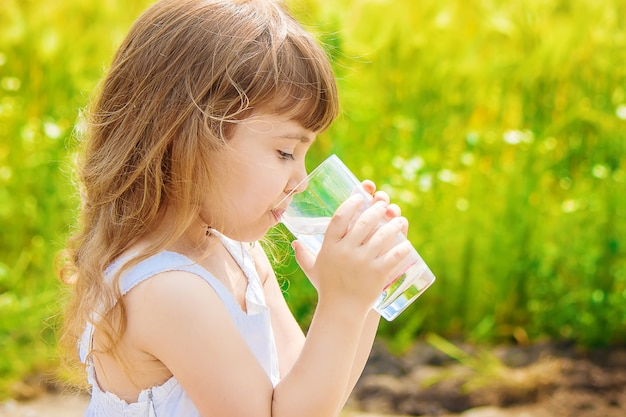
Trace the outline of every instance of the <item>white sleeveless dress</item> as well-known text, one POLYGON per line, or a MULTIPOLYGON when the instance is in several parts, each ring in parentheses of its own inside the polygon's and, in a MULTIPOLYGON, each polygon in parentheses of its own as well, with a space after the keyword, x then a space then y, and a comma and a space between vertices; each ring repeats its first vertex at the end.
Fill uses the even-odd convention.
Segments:
MULTIPOLYGON (((147 259, 123 274, 120 281, 121 293, 125 294, 138 284, 162 272, 169 271, 186 271, 200 276, 212 287, 224 304, 242 336, 266 372, 274 387, 280 379, 275 342, 271 326, 269 310, 265 302, 263 289, 252 258, 244 244, 220 236, 225 246, 237 262, 248 279, 246 295, 246 305, 247 313, 243 312, 240 306, 228 290, 214 276, 185 256, 174 252, 161 252, 147 259)), ((200 414, 177 380, 173 376, 163 384, 146 389, 140 393, 137 402, 129 404, 112 393, 101 390, 98 385, 92 360, 88 354, 91 349, 93 338, 93 325, 88 323, 79 344, 80 360, 87 365, 87 379, 92 388, 91 399, 84 417, 175 417, 200 417, 200 414)), ((107 269, 107 277, 111 277, 121 265, 118 261, 107 269)))

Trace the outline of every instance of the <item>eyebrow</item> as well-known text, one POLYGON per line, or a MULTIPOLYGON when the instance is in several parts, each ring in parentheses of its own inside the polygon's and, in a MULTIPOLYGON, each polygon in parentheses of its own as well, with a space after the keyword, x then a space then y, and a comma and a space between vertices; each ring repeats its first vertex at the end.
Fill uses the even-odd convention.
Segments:
POLYGON ((308 143, 313 142, 313 139, 307 135, 294 133, 286 133, 284 134, 278 135, 279 138, 287 139, 298 140, 304 143, 308 143))

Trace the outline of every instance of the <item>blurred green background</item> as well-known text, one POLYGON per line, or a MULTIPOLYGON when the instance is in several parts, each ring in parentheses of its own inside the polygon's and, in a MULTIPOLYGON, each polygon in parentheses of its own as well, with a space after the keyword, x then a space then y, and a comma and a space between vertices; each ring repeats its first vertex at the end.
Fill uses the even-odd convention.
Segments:
MULTIPOLYGON (((395 199, 411 223, 409 236, 439 280, 395 322, 381 324, 381 335, 397 352, 409 347, 413 341, 431 331, 446 338, 486 344, 567 340, 588 348, 626 343, 626 50, 626 3, 621 0, 423 0, 295 0, 288 2, 299 20, 321 39, 333 60, 341 93, 342 115, 311 151, 310 168, 334 151, 362 178, 372 178, 395 199)), ((72 163, 77 144, 73 134, 79 114, 133 20, 151 2, 112 0, 61 0, 53 2, 2 0, 0 18, 0 399, 13 393, 16 382, 31 375, 53 372, 59 361, 55 343, 64 291, 54 275, 53 261, 76 217, 77 198, 72 182, 72 163)), ((306 326, 316 295, 288 255, 276 260, 289 303, 306 326)))

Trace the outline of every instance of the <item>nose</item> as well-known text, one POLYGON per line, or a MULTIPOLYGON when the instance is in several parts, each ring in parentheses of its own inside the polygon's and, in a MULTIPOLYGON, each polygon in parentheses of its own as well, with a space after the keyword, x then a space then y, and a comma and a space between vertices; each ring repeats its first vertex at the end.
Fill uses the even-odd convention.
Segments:
POLYGON ((304 191, 308 187, 308 183, 309 183, 308 177, 305 176, 296 186, 293 191, 295 193, 300 193, 304 191))
POLYGON ((303 163, 301 168, 299 168, 292 178, 292 181, 288 185, 286 190, 288 194, 299 193, 303 192, 307 188, 308 184, 308 178, 306 170, 303 163))

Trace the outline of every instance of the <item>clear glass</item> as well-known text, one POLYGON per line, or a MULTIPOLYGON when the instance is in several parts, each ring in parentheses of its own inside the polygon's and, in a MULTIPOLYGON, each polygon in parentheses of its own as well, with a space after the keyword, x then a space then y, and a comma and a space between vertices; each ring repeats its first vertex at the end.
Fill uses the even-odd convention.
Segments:
MULTIPOLYGON (((308 175, 304 181, 308 181, 308 187, 302 192, 289 195, 286 199, 291 201, 282 214, 281 221, 294 236, 303 243, 312 251, 317 254, 321 247, 326 229, 335 211, 347 198, 356 193, 362 194, 371 205, 373 197, 364 190, 361 183, 336 155, 331 155, 308 175)), ((386 287, 373 307, 384 318, 389 321, 393 320, 429 287, 436 278, 414 248, 410 256, 415 260, 412 265, 386 287)), ((397 237, 398 241, 407 240, 403 234, 399 233, 397 237)))

